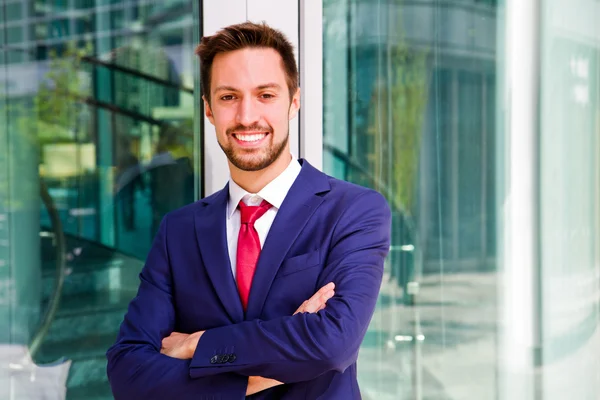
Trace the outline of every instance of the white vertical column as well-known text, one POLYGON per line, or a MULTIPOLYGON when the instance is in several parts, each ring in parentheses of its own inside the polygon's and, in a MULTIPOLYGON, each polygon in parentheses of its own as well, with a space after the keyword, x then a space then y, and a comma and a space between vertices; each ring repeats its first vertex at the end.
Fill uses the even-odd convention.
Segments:
POLYGON ((300 57, 299 61, 300 75, 300 84, 302 88, 302 99, 300 115, 300 155, 318 169, 322 169, 323 163, 323 5, 322 0, 300 0, 300 57))
MULTIPOLYGON (((203 160, 205 197, 221 189, 227 181, 229 176, 227 160, 220 147, 217 141, 215 128, 204 115, 204 153, 203 160)), ((206 1, 202 2, 203 9, 202 34, 206 36, 214 34, 223 27, 245 21, 247 13, 246 0, 221 0, 219 1, 206 1)), ((203 113, 205 108, 201 107, 203 113)))
MULTIPOLYGON (((538 141, 539 131, 539 82, 540 64, 539 21, 540 15, 539 0, 528 1, 508 0, 506 4, 506 23, 504 28, 505 54, 499 60, 500 71, 505 72, 501 101, 507 142, 500 147, 505 149, 500 156, 502 178, 497 181, 505 187, 499 189, 501 210, 499 220, 502 242, 499 253, 502 281, 499 294, 499 399, 523 400, 536 398, 538 380, 535 373, 535 367, 540 361, 541 334, 540 327, 541 309, 540 296, 539 223, 538 209, 539 205, 539 145, 538 141)), ((503 26, 501 18, 498 26, 503 26)))

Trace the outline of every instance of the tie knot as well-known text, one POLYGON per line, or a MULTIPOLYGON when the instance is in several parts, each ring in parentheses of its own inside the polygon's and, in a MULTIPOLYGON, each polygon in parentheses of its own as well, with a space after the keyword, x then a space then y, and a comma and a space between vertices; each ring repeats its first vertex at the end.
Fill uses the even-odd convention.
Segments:
POLYGON ((263 215, 271 208, 271 204, 270 204, 265 200, 258 206, 250 206, 246 205, 243 201, 240 200, 239 207, 241 214, 241 224, 248 224, 252 225, 263 215))

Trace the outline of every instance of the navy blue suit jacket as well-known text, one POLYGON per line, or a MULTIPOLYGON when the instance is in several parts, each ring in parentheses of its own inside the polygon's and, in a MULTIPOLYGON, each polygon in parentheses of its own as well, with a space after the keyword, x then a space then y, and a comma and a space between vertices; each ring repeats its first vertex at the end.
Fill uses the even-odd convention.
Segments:
POLYGON ((247 312, 243 311, 230 265, 226 240, 226 209, 228 198, 228 187, 206 198, 171 213, 164 218, 140 276, 141 282, 137 296, 131 302, 116 342, 108 351, 108 377, 116 399, 245 399, 248 376, 268 377, 286 383, 251 396, 257 399, 360 399, 356 363, 358 352, 374 310, 382 278, 384 263, 390 244, 390 210, 384 198, 377 192, 326 176, 302 159, 301 171, 281 206, 265 241, 253 280, 247 312), (188 333, 205 330, 192 360, 179 360, 160 354, 162 339, 174 331, 188 333), (335 295, 320 312, 292 315, 298 307, 321 287, 331 281, 336 284, 335 295))

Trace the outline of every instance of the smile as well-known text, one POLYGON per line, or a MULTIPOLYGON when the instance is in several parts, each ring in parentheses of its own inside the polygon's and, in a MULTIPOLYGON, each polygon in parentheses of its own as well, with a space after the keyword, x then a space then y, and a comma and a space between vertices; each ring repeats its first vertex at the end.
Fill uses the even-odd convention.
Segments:
POLYGON ((237 140, 248 143, 255 143, 260 141, 264 138, 266 137, 267 133, 258 133, 248 134, 234 133, 233 135, 237 140))

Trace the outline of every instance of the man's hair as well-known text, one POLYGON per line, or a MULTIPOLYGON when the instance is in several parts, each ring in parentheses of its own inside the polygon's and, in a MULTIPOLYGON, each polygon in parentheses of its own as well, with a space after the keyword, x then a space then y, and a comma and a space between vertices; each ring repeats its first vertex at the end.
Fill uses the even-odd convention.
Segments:
POLYGON ((210 103, 210 93, 211 71, 214 58, 218 54, 248 48, 271 48, 278 52, 282 58, 282 62, 291 99, 298 89, 299 83, 298 71, 293 52, 293 46, 281 31, 269 27, 266 23, 257 24, 250 21, 225 27, 212 36, 204 36, 194 52, 200 57, 201 82, 202 93, 210 103))

